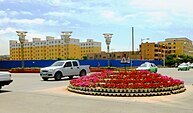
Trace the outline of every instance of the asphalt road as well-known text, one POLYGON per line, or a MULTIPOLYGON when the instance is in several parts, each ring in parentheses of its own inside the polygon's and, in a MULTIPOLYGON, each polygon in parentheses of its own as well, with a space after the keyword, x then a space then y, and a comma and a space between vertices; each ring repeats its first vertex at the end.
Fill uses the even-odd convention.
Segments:
POLYGON ((184 93, 172 95, 155 97, 111 97, 97 96, 83 95, 70 92, 67 91, 66 88, 69 83, 69 79, 67 77, 60 81, 54 81, 54 79, 47 81, 42 81, 39 74, 29 73, 28 74, 22 73, 12 73, 14 82, 8 86, 4 86, 0 92, 0 113, 193 113, 193 69, 189 71, 182 71, 178 72, 177 69, 167 68, 162 68, 164 69, 159 69, 158 73, 170 76, 174 78, 184 80, 187 89, 184 93))

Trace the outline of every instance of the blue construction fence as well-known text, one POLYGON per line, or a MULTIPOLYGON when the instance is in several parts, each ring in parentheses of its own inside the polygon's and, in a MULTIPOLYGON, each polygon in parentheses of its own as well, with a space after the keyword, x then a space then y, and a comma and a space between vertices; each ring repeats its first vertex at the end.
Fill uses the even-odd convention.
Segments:
MULTIPOLYGON (((138 66, 142 64, 142 63, 149 62, 153 63, 158 66, 160 66, 164 63, 162 61, 158 60, 132 60, 130 63, 126 64, 122 64, 120 60, 110 60, 110 66, 113 67, 125 67, 125 65, 129 67, 130 66, 138 66)), ((58 60, 25 60, 24 63, 24 67, 30 67, 28 68, 34 67, 38 67, 40 68, 49 66, 55 62, 56 61, 58 60)), ((12 61, 8 60, 10 61, 0 61, 0 69, 8 69, 22 67, 22 61, 20 60, 13 60, 15 61, 11 60, 12 61)), ((90 65, 92 67, 99 67, 97 66, 103 67, 108 66, 108 60, 79 60, 80 64, 83 65, 90 65)))

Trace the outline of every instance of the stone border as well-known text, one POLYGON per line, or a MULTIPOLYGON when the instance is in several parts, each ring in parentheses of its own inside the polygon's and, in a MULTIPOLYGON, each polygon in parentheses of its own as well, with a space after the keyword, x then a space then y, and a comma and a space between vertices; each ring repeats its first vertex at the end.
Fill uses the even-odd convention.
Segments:
POLYGON ((77 93, 89 95, 104 96, 113 96, 130 97, 137 97, 154 96, 161 96, 175 94, 184 92, 187 89, 184 86, 184 84, 178 85, 180 86, 175 86, 160 88, 156 88, 152 89, 154 88, 134 89, 122 89, 108 88, 104 88, 96 87, 98 88, 90 87, 79 87, 73 86, 70 84, 67 88, 69 91, 77 93))

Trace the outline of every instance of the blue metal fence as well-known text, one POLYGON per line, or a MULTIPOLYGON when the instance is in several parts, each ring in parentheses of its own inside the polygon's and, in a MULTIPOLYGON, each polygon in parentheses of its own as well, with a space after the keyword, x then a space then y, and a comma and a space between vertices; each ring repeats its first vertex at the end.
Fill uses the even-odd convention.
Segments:
MULTIPOLYGON (((24 63, 25 65, 23 66, 28 67, 41 67, 39 68, 49 66, 56 61, 58 60, 25 60, 24 63)), ((100 66, 101 67, 108 66, 108 60, 79 60, 80 64, 83 65, 90 65, 92 67, 96 67, 100 66)), ((18 60, 14 60, 16 61, 0 61, 0 69, 7 69, 21 67, 22 61, 18 60)), ((128 66, 138 66, 143 63, 146 62, 150 62, 156 64, 158 66, 162 65, 162 61, 154 60, 133 60, 132 63, 126 64, 127 67, 128 66)), ((125 65, 125 64, 121 64, 120 60, 110 60, 110 66, 115 67, 124 67, 125 65)))

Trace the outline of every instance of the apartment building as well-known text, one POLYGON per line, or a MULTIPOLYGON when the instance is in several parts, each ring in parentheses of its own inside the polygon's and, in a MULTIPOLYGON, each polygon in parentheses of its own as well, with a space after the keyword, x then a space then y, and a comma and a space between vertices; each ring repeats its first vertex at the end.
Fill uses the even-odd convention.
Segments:
POLYGON ((87 39, 87 41, 86 42, 82 42, 80 43, 81 51, 81 58, 83 58, 83 56, 87 56, 89 54, 93 54, 91 53, 96 54, 100 54, 101 52, 101 43, 97 42, 92 39, 87 39))
POLYGON ((171 54, 175 54, 177 58, 179 54, 180 55, 186 55, 193 56, 193 48, 192 41, 187 38, 168 38, 166 39, 164 40, 166 41, 156 42, 158 43, 154 42, 151 42, 141 43, 140 48, 141 55, 141 59, 148 60, 161 60, 165 58, 163 57, 166 57, 171 54))
POLYGON ((141 59, 148 60, 154 60, 155 58, 154 59, 155 53, 156 44, 153 42, 150 43, 146 42, 147 43, 142 43, 140 46, 141 54, 140 58, 141 56, 141 59))
MULTIPOLYGON (((64 38, 58 39, 53 38, 55 37, 48 36, 47 35, 46 40, 41 40, 41 38, 33 38, 32 42, 30 42, 27 40, 25 41, 24 46, 24 60, 44 60, 53 59, 51 60, 60 59, 82 59, 84 55, 86 55, 89 53, 100 53, 101 51, 101 42, 97 42, 91 39, 87 39, 87 41, 85 42, 80 42, 80 40, 79 39, 71 38, 70 39, 69 43, 65 43, 64 38)), ((15 40, 10 40, 10 60, 21 60, 21 44, 19 43, 15 40)))

